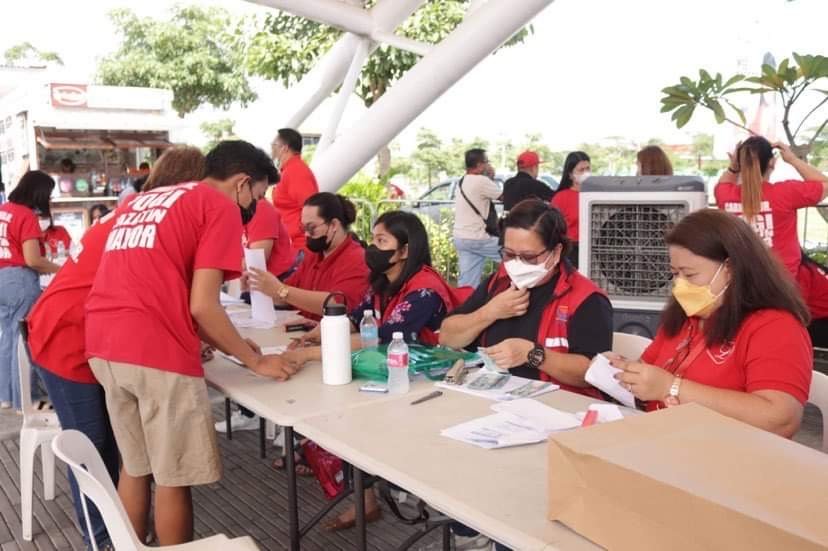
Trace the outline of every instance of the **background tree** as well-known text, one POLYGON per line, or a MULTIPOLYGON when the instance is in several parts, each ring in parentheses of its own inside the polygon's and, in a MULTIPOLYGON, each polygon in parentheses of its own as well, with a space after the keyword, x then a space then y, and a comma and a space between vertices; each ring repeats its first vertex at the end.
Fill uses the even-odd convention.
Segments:
POLYGON ((411 157, 415 178, 420 182, 425 182, 429 188, 435 183, 435 179, 440 177, 440 174, 450 172, 452 161, 442 141, 434 131, 426 128, 420 128, 417 133, 416 140, 416 149, 411 157))
POLYGON ((44 65, 54 64, 63 66, 63 62, 61 58, 56 52, 40 50, 33 45, 29 41, 25 41, 8 48, 4 53, 4 60, 7 65, 20 67, 44 65))
POLYGON ((738 74, 726 79, 719 72, 714 76, 706 70, 701 69, 697 80, 684 76, 680 78, 680 83, 663 89, 662 112, 670 113, 678 128, 685 126, 700 107, 711 111, 719 124, 727 122, 749 132, 744 112, 730 98, 735 94, 756 94, 769 93, 778 95, 784 110, 782 124, 789 145, 801 158, 805 159, 828 124, 828 89, 818 89, 818 85, 828 86, 828 57, 820 55, 801 55, 794 52, 793 60, 786 58, 775 67, 764 63, 759 74, 748 76, 738 74), (817 126, 807 137, 799 134, 809 120, 817 120, 817 126), (791 118, 795 111, 803 113, 796 122, 791 118))
POLYGON ((244 38, 247 34, 242 21, 234 20, 223 9, 192 6, 177 6, 172 9, 170 18, 165 20, 148 17, 138 17, 130 9, 118 9, 110 13, 110 18, 121 36, 121 44, 117 51, 100 62, 98 68, 98 78, 104 85, 139 86, 171 89, 174 95, 173 106, 181 117, 206 104, 226 109, 236 102, 245 105, 257 98, 249 85, 244 68, 244 38))
MULTIPOLYGON (((247 49, 247 69, 252 74, 275 80, 289 87, 301 79, 315 64, 318 58, 328 51, 341 34, 338 29, 281 11, 266 15, 258 30, 252 37, 247 49)), ((355 92, 362 100, 368 108, 387 91, 389 87, 418 62, 419 56, 384 44, 378 47, 366 61, 357 84, 355 92)), ((471 0, 429 0, 395 31, 400 35, 426 43, 437 43, 453 31, 463 19, 471 0)), ((380 179, 386 180, 390 167, 390 150, 386 146, 377 154, 380 179)), ((531 31, 531 26, 518 31, 504 46, 522 43, 531 31)), ((367 0, 365 4, 368 9, 377 0, 367 0)))
POLYGON ((234 129, 235 123, 232 119, 225 118, 210 122, 205 122, 200 125, 200 130, 209 140, 202 150, 206 153, 212 149, 220 142, 225 140, 238 139, 234 129))

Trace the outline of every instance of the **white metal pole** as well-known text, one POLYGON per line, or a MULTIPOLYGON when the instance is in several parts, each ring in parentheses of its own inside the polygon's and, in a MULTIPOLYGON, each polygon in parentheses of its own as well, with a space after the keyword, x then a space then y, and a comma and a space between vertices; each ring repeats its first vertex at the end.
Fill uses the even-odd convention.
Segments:
POLYGON ((366 38, 361 38, 358 45, 347 74, 341 87, 335 102, 328 124, 321 137, 317 149, 317 154, 321 153, 334 141, 339 124, 347 105, 348 100, 355 89, 360 74, 371 46, 371 41, 366 38))
POLYGON ((264 5, 282 10, 350 32, 366 35, 370 33, 373 27, 372 18, 368 11, 361 7, 336 0, 251 0, 257 4, 264 5))
POLYGON ((313 168, 321 191, 334 191, 340 187, 375 155, 378 150, 390 141, 443 93, 553 1, 551 0, 489 0, 460 24, 456 29, 410 70, 375 103, 355 126, 347 131, 347 139, 338 139, 320 155, 314 157, 313 168))
MULTIPOLYGON (((314 110, 342 84, 359 42, 359 38, 347 32, 317 63, 315 67, 297 84, 290 89, 285 104, 291 106, 300 106, 286 122, 285 127, 298 128, 314 110)), ((371 18, 373 30, 393 31, 415 11, 425 0, 380 0, 368 13, 371 18)), ((263 0, 247 0, 253 3, 265 5, 273 5, 263 0)), ((372 53, 378 44, 372 44, 368 53, 372 53)))

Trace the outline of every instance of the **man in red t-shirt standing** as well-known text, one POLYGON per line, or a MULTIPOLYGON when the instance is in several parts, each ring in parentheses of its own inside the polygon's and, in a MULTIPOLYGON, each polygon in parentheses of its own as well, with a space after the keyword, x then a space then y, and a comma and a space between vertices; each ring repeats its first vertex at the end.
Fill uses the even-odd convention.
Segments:
POLYGON ((107 407, 123 463, 118 492, 139 538, 145 539, 150 505, 150 482, 156 483, 155 528, 162 547, 192 540, 193 520, 190 486, 213 483, 221 477, 221 466, 200 355, 200 340, 236 357, 255 373, 285 381, 296 369, 277 356, 264 356, 239 335, 219 302, 222 282, 240 276, 242 224, 250 219, 255 206, 252 185, 272 177, 276 169, 266 153, 243 141, 220 142, 206 157, 206 179, 143 192, 120 209, 107 239, 100 265, 86 305, 86 351, 93 373, 105 390, 107 407))
POLYGON ((315 175, 301 157, 303 141, 300 133, 293 129, 285 128, 278 130, 277 137, 272 146, 273 157, 278 161, 281 172, 281 179, 273 194, 273 203, 287 227, 294 247, 301 252, 305 247, 305 234, 301 227, 301 214, 305 201, 319 191, 315 175))

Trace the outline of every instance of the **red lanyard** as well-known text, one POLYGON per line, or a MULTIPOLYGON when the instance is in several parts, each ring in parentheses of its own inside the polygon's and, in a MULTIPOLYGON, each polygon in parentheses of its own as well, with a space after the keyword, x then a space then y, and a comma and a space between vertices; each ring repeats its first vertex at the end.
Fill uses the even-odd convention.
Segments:
MULTIPOLYGON (((688 353, 671 371, 675 376, 682 376, 690 366, 706 348, 706 343, 703 333, 698 337, 700 337, 690 349, 688 353)), ((676 350, 676 355, 671 361, 675 359, 683 349, 690 346, 693 342, 695 332, 693 327, 691 326, 686 342, 676 350)))

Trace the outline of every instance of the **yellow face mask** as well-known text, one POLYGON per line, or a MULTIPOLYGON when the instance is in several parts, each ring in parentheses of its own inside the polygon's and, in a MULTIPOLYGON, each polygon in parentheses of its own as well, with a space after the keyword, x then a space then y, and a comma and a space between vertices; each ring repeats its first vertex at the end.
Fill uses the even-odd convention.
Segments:
POLYGON ((696 285, 689 282, 683 278, 676 278, 672 290, 673 295, 688 317, 700 316, 704 316, 713 311, 716 302, 726 290, 726 285, 718 294, 714 294, 711 289, 711 285, 714 283, 725 264, 721 264, 708 285, 696 285))

